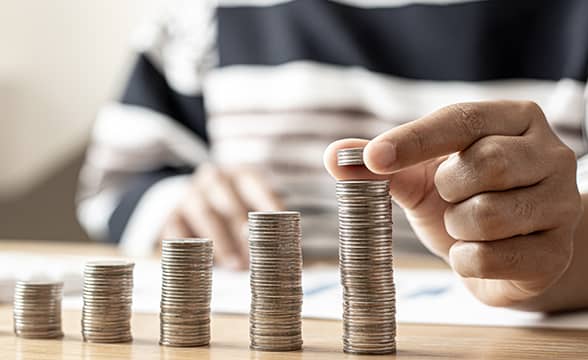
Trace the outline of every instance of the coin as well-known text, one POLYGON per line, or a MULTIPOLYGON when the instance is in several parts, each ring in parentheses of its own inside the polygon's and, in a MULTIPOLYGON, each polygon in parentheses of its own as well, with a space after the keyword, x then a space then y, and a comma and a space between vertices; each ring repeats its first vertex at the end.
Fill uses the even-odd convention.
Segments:
POLYGON ((345 149, 342 149, 337 152, 337 162, 339 166, 359 165, 363 165, 363 148, 349 148, 345 149))
MULTIPOLYGON (((343 180, 337 182, 336 187, 338 206, 339 230, 339 262, 341 281, 343 288, 343 350, 348 353, 365 354, 381 354, 394 353, 396 349, 396 314, 395 301, 396 297, 393 274, 392 231, 392 219, 391 200, 389 194, 389 182, 385 180, 343 180)), ((363 148, 339 149, 337 156, 339 166, 363 166, 363 148)))
POLYGON ((207 346, 210 341, 210 304, 212 288, 213 244, 209 239, 191 238, 180 238, 176 239, 165 239, 162 244, 162 255, 161 259, 162 273, 162 290, 160 308, 160 346, 186 347, 207 346))

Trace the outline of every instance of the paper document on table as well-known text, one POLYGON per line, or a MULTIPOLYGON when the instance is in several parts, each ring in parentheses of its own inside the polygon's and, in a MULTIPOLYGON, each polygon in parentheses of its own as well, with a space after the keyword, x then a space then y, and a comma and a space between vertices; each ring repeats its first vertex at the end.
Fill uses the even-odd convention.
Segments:
MULTIPOLYGON (((458 279, 448 270, 411 270, 397 269, 395 273, 397 296, 397 318, 399 322, 410 323, 451 324, 495 326, 567 328, 588 329, 588 311, 555 316, 545 316, 535 313, 529 313, 485 306, 470 295, 458 279)), ((82 305, 81 290, 83 264, 91 257, 76 257, 72 256, 52 257, 11 252, 0 253, 0 301, 6 302, 11 300, 15 278, 64 278, 66 293, 62 306, 67 309, 80 309, 82 305)), ((308 318, 341 319, 342 311, 342 298, 338 270, 334 267, 305 269, 303 273, 304 298, 303 303, 303 316, 308 318)), ((223 313, 248 314, 249 310, 249 277, 247 272, 236 273, 215 268, 213 280, 212 308, 214 312, 223 313)), ((136 312, 158 313, 160 297, 160 263, 154 260, 135 260, 133 307, 136 312)))

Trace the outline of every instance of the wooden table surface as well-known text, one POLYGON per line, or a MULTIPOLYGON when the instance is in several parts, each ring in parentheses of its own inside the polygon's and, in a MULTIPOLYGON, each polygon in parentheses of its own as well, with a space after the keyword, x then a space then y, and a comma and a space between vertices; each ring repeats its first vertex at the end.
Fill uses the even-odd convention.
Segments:
MULTIPOLYGON (((80 340, 80 311, 64 311, 63 318, 64 340, 33 340, 17 338, 12 334, 12 316, 10 306, 4 305, 0 307, 0 359, 110 359, 328 359, 373 359, 377 358, 400 359, 588 359, 588 331, 451 326, 398 324, 398 353, 394 356, 361 356, 344 354, 341 350, 341 321, 303 320, 304 347, 302 351, 278 353, 250 351, 248 347, 248 318, 243 316, 212 315, 212 342, 209 347, 197 348, 178 348, 162 347, 158 345, 158 316, 154 314, 134 314, 132 319, 134 342, 127 344, 87 344, 80 340)), ((98 245, 46 244, 0 241, 0 251, 14 250, 50 254, 117 255, 112 247, 98 245)), ((396 262, 405 266, 417 264, 421 266, 436 267, 438 263, 427 260, 405 257, 396 262)))

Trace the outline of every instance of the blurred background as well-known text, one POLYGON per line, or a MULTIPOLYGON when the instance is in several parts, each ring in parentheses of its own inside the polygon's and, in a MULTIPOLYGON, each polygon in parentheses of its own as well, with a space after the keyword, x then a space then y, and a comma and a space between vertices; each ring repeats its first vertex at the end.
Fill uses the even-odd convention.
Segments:
POLYGON ((36 0, 0 0, 0 111, 0 238, 72 241, 88 240, 76 220, 74 202, 77 177, 94 117, 100 105, 109 99, 117 97, 132 57, 129 44, 132 32, 144 17, 164 0, 111 0, 89 1, 65 0, 40 1, 36 0))

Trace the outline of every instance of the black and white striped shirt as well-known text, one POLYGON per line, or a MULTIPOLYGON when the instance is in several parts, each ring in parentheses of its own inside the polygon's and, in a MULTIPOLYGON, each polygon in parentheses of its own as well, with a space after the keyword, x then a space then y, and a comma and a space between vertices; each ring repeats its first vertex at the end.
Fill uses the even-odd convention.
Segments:
MULTIPOLYGON (((300 209, 304 214, 305 247, 314 251, 336 248, 336 221, 334 185, 322 167, 322 152, 332 140, 347 137, 371 138, 381 132, 455 102, 497 99, 529 99, 541 105, 553 129, 580 157, 587 151, 582 129, 586 120, 588 65, 588 1, 582 0, 481 0, 194 0, 177 2, 158 13, 139 30, 134 42, 138 57, 122 97, 100 110, 82 174, 78 213, 80 221, 94 237, 120 242, 135 253, 149 250, 165 219, 187 187, 187 177, 202 161, 212 161, 221 165, 250 164, 262 166, 290 209, 300 209)), ((412 233, 401 212, 396 208, 395 238, 410 238, 412 233)), ((580 159, 578 181, 581 190, 588 189, 588 176, 580 159)))

